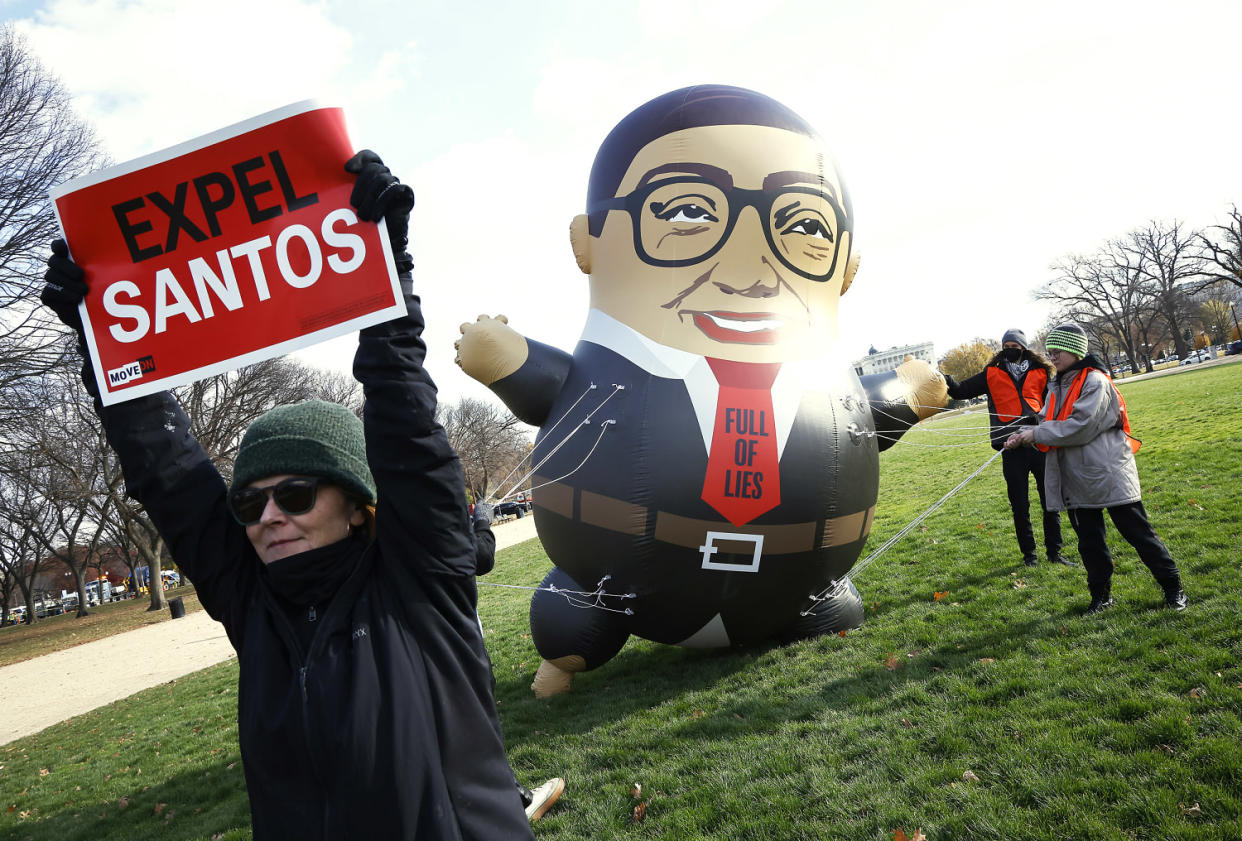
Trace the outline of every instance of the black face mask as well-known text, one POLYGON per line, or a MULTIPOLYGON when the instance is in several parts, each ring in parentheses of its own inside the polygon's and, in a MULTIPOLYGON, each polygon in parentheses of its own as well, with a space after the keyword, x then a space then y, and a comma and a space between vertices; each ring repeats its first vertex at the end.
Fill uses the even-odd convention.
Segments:
POLYGON ((1015 363, 1019 361, 1022 357, 1023 351, 1021 348, 1006 348, 1001 350, 1001 356, 1006 362, 1015 363))

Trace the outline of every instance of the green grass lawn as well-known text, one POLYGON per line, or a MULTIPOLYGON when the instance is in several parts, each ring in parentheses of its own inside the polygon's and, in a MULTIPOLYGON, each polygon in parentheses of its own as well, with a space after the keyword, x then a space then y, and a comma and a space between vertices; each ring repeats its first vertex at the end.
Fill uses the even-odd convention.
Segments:
MULTIPOLYGON (((1123 385, 1135 432, 1145 443, 1138 459, 1150 517, 1181 567, 1192 605, 1183 615, 1167 612, 1152 577, 1112 529, 1117 607, 1096 618, 1080 616, 1088 600, 1082 568, 1021 566, 997 462, 856 579, 869 615, 861 631, 785 646, 701 653, 632 640, 613 662, 577 678, 571 694, 538 702, 527 688, 539 659, 528 636, 528 593, 483 587, 480 610, 496 671, 498 700, 513 764, 528 785, 557 774, 569 781, 566 797, 535 828, 540 839, 589 839, 893 839, 896 831, 944 839, 1242 839, 1242 631, 1238 620, 1237 537, 1242 498, 1242 365, 1227 365, 1123 385), (637 804, 645 803, 645 820, 632 819, 637 804)), ((62 724, 0 749, 0 836, 17 839, 249 838, 247 808, 235 731, 235 663, 229 662, 62 724)), ((870 544, 876 547, 987 459, 991 449, 978 443, 949 449, 899 445, 882 456, 882 500, 870 544)), ((549 565, 536 541, 501 552, 490 582, 534 585, 549 565)), ((910 434, 910 444, 982 440, 983 415, 966 413, 910 434)))

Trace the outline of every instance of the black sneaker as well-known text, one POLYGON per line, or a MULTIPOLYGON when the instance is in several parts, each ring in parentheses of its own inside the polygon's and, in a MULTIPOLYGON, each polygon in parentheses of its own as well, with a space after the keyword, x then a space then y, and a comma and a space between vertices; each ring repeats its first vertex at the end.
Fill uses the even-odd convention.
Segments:
POLYGON ((1048 555, 1048 562, 1050 563, 1062 565, 1070 567, 1076 567, 1080 565, 1065 558, 1058 552, 1053 552, 1048 555))
POLYGON ((1031 555, 1029 556, 1024 556, 1023 561, 1024 565, 1028 567, 1034 567, 1038 565, 1038 561, 1037 556, 1031 555))
POLYGON ((1115 604, 1114 600, 1110 597, 1098 597, 1093 599, 1083 615, 1089 616, 1098 614, 1111 607, 1115 604))
POLYGON ((1184 591, 1180 589, 1175 592, 1169 592, 1165 594, 1165 604, 1166 608, 1179 612, 1184 611, 1188 605, 1188 599, 1184 591))

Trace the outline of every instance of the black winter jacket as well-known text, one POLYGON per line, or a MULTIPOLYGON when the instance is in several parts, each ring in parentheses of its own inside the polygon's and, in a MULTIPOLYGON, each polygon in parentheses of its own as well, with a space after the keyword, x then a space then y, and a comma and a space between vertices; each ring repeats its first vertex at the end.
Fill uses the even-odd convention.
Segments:
POLYGON ((422 317, 418 299, 406 291, 407 317, 362 330, 353 370, 366 395, 364 420, 368 457, 378 487, 377 534, 318 621, 306 651, 270 586, 251 543, 226 508, 226 484, 189 430, 189 419, 168 392, 101 409, 105 430, 123 465, 129 495, 143 504, 211 616, 223 624, 239 658, 239 733, 255 839, 473 839, 492 841, 533 838, 504 751, 491 686, 490 666, 476 619, 475 552, 459 461, 434 417, 436 390, 423 367, 422 317))
POLYGON ((992 448, 998 451, 1002 450, 1005 440, 1023 426, 1038 424, 1038 414, 1023 405, 1023 413, 1012 421, 1006 423, 998 417, 996 405, 988 384, 987 376, 989 368, 998 368, 1013 384, 1018 393, 1021 393, 1024 381, 1030 376, 1041 369, 1051 377, 1048 369, 1024 352, 1022 359, 1028 361, 1028 369, 1022 376, 1016 377, 1010 372, 1005 362, 998 357, 993 358, 982 371, 960 382, 947 375, 946 380, 949 396, 954 399, 969 399, 987 394, 990 426, 990 440, 992 448))

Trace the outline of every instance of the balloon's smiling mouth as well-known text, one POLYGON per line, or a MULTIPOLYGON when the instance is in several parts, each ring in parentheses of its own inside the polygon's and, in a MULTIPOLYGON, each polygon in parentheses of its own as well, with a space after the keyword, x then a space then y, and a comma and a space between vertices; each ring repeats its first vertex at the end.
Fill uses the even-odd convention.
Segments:
POLYGON ((779 333, 784 323, 783 319, 770 312, 755 312, 743 313, 723 311, 704 312, 687 310, 682 310, 678 315, 690 315, 700 331, 713 340, 729 343, 750 344, 775 344, 779 338, 779 333))

